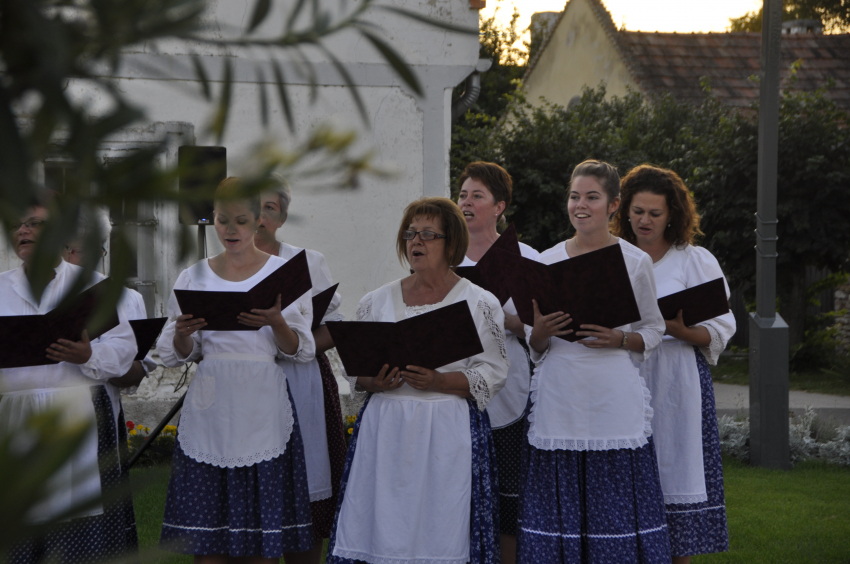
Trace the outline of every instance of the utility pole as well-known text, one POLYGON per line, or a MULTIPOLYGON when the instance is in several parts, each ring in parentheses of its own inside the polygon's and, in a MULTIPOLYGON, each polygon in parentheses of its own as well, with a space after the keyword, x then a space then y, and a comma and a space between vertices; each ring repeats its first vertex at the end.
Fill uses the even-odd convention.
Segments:
POLYGON ((757 310, 750 315, 750 459, 752 465, 780 469, 790 469, 789 430, 789 332, 787 324, 776 311, 777 211, 777 183, 779 120, 779 97, 782 0, 764 0, 761 53, 758 179, 756 268, 757 284, 757 310))

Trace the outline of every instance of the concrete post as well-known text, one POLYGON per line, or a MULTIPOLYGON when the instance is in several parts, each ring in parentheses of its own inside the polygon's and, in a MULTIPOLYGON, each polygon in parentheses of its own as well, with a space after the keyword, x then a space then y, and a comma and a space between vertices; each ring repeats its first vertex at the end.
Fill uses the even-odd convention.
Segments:
POLYGON ((780 61, 782 0, 764 0, 760 86, 757 225, 756 259, 757 263, 757 308, 750 318, 750 460, 753 465, 783 469, 790 468, 789 433, 789 383, 788 379, 789 339, 788 326, 775 309, 776 291, 777 228, 777 186, 780 61))

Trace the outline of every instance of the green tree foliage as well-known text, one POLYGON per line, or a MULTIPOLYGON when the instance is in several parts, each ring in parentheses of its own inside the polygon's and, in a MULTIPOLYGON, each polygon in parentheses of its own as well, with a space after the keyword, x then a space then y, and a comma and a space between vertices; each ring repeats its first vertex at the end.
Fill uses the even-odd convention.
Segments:
MULTIPOLYGON (((792 346, 802 342, 806 325, 806 307, 808 302, 805 271, 807 266, 846 272, 850 240, 850 143, 850 116, 825 96, 825 89, 812 92, 785 92, 781 100, 779 122, 778 216, 779 256, 777 264, 777 286, 782 315, 790 325, 792 346)), ((706 243, 738 281, 744 283, 755 279, 755 263, 750 245, 754 240, 758 152, 758 125, 756 114, 734 114, 721 122, 710 145, 706 145, 688 178, 690 187, 696 194, 703 216, 703 229, 707 234, 706 243)))
MULTIPOLYGON (((513 203, 506 219, 515 223, 523 241, 540 250, 548 248, 572 233, 565 211, 565 194, 572 168, 587 157, 612 162, 623 175, 638 164, 649 163, 676 170, 693 192, 702 215, 703 244, 719 259, 733 287, 753 288, 755 274, 754 234, 757 187, 758 135, 757 108, 742 112, 725 109, 709 92, 700 106, 678 102, 668 95, 650 99, 638 93, 606 98, 604 87, 585 90, 578 104, 569 109, 557 106, 519 107, 510 115, 509 126, 491 129, 469 153, 502 164, 514 177, 513 203)), ((820 91, 806 93, 785 91, 781 101, 780 128, 778 290, 781 310, 792 328, 792 344, 803 339, 806 306, 805 267, 809 265, 845 271, 850 240, 850 140, 849 117, 820 91)))
MULTIPOLYGON (((850 0, 784 0, 782 21, 790 21, 802 19, 813 19, 821 21, 827 33, 845 33, 850 31, 850 0)), ((763 13, 763 7, 757 11, 749 12, 738 18, 730 18, 730 32, 758 32, 762 31, 763 13)))
MULTIPOLYGON (((493 15, 489 19, 480 18, 480 42, 479 57, 492 60, 492 67, 481 75, 481 91, 475 104, 452 125, 452 145, 450 153, 450 175, 453 181, 458 177, 466 164, 480 159, 480 147, 485 144, 492 128, 505 113, 511 101, 516 97, 519 82, 526 70, 528 61, 526 52, 515 45, 521 34, 517 29, 519 14, 515 9, 508 27, 500 26, 493 15)), ((465 84, 461 83, 454 89, 453 100, 457 100, 463 93, 465 84)))

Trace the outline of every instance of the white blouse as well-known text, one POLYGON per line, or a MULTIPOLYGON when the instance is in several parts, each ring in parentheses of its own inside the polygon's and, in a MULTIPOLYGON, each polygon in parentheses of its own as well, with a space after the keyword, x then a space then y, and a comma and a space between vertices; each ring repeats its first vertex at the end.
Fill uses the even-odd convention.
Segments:
MULTIPOLYGON (((605 450, 643 447, 651 433, 652 410, 649 403, 649 392, 632 361, 641 362, 660 344, 666 326, 657 305, 655 281, 650 256, 623 239, 619 240, 641 317, 640 321, 616 328, 626 332, 636 332, 642 336, 645 346, 644 353, 629 352, 622 349, 590 349, 579 343, 551 337, 548 350, 541 354, 531 349, 532 360, 540 363, 535 370, 531 383, 532 408, 529 418, 530 426, 528 436, 531 445, 542 450, 605 450)), ((540 254, 540 263, 549 264, 569 259, 564 241, 540 254)), ((567 327, 579 331, 579 327, 567 327)))
MULTIPOLYGON (((702 395, 694 346, 667 335, 661 344, 639 368, 651 392, 651 405, 654 411, 653 423, 654 439, 662 489, 666 504, 697 503, 707 500, 702 445, 702 395)), ((671 247, 664 257, 653 265, 659 296, 663 297, 718 278, 724 278, 728 298, 729 289, 717 260, 704 248, 687 245, 680 247, 671 247)), ((696 325, 706 327, 711 337, 710 346, 699 348, 711 365, 715 363, 736 329, 735 319, 731 312, 696 325)))
MULTIPOLYGON (((505 333, 506 340, 505 344, 511 365, 506 384, 502 390, 492 398, 487 408, 492 428, 497 429, 505 427, 517 421, 522 415, 526 407, 530 388, 531 372, 526 351, 519 342, 518 337, 506 328, 505 333)), ((520 250, 523 257, 533 260, 538 260, 539 253, 531 247, 523 243, 519 243, 520 250)), ((517 312, 512 297, 503 305, 503 311, 516 316, 517 312)), ((463 267, 476 265, 478 261, 473 261, 465 256, 463 261, 459 266, 463 267)))
MULTIPOLYGON (((440 303, 427 306, 416 306, 410 311, 404 302, 400 279, 389 283, 361 298, 356 315, 356 321, 388 321, 397 322, 408 316, 405 312, 419 314, 464 300, 468 302, 484 350, 482 354, 438 368, 440 372, 461 371, 468 378, 470 391, 479 409, 483 411, 492 399, 505 385, 510 364, 505 344, 504 313, 498 300, 490 293, 462 278, 440 303)), ((431 394, 437 392, 421 392, 405 384, 400 388, 383 394, 415 392, 419 394, 431 394)), ((360 393, 355 390, 357 377, 345 376, 351 387, 351 394, 360 393)))
MULTIPOLYGON (((469 540, 471 493, 471 443, 469 409, 466 400, 456 395, 417 390, 405 384, 396 390, 373 394, 366 409, 362 413, 356 447, 337 523, 334 555, 379 564, 439 563, 444 564, 464 564, 469 561, 469 540)), ((392 282, 366 295, 360 302, 356 320, 394 322, 461 301, 467 301, 484 349, 481 354, 438 368, 442 372, 460 371, 466 375, 479 408, 483 410, 488 400, 503 387, 510 365, 504 348, 503 314, 497 299, 491 294, 465 280, 460 280, 441 303, 409 308, 403 302, 400 281, 392 282)))
MULTIPOLYGON (((85 364, 77 365, 64 362, 42 366, 11 368, 0 371, 0 428, 7 429, 23 428, 30 416, 51 409, 60 409, 64 422, 73 423, 81 419, 90 423, 90 431, 76 454, 55 474, 50 483, 51 495, 27 516, 27 520, 33 522, 45 521, 100 493, 100 477, 97 462, 97 439, 96 416, 89 387, 98 384, 105 384, 107 379, 128 372, 137 349, 132 331, 123 312, 119 309, 119 325, 91 341, 92 356, 85 364)), ((55 309, 82 271, 80 267, 62 261, 55 269, 55 277, 47 286, 39 303, 33 298, 28 281, 22 267, 0 274, 0 316, 41 315, 55 309)), ((102 514, 102 506, 98 505, 79 516, 102 514)), ((101 274, 93 273, 92 285, 104 278, 101 274)))
MULTIPOLYGON (((327 443, 327 430, 325 417, 324 394, 318 361, 314 359, 307 363, 296 363, 283 360, 277 361, 287 375, 287 380, 296 408, 304 446, 310 500, 315 501, 329 498, 332 494, 332 485, 330 460, 327 443)), ((312 282, 311 297, 334 285, 326 260, 323 255, 317 251, 306 249, 306 256, 312 282)), ((336 292, 322 320, 322 324, 328 321, 339 321, 345 318, 340 312, 341 296, 336 292)), ((281 242, 279 255, 288 261, 303 249, 281 242)))
MULTIPOLYGON (((124 316, 129 320, 147 319, 147 315, 143 298, 139 292, 125 287, 120 300, 118 306, 123 312, 124 316)), ((119 388, 107 381, 104 384, 108 395, 112 404, 114 417, 117 426, 119 422, 118 419, 121 408, 121 402, 120 398, 121 394, 133 394, 137 391, 138 386, 127 388, 119 388)), ((141 364, 146 374, 155 369, 157 365, 148 353, 143 360, 142 358, 141 364)), ((116 374, 110 377, 120 377, 125 374, 116 374)))
MULTIPOLYGON (((314 360, 315 344, 310 328, 312 306, 309 291, 281 312, 289 327, 298 335, 299 343, 295 353, 289 356, 278 348, 272 329, 267 326, 255 331, 219 331, 201 330, 192 335, 193 349, 187 357, 181 357, 173 345, 177 317, 181 312, 173 291, 168 306, 169 320, 157 342, 157 348, 164 365, 174 367, 203 357, 187 392, 178 427, 178 439, 185 454, 198 461, 229 468, 251 465, 277 457, 285 451, 294 423, 284 371, 275 363, 277 358, 302 363, 314 360)), ((175 289, 214 291, 247 291, 285 263, 283 259, 272 256, 256 274, 245 280, 237 282, 224 280, 214 273, 205 259, 181 273, 175 284, 175 289)))

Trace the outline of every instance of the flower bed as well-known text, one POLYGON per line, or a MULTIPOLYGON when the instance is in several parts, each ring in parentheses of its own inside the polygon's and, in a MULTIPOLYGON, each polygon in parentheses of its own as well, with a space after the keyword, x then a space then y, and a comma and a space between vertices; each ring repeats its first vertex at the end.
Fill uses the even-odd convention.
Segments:
MULTIPOLYGON (((177 433, 177 427, 173 425, 167 425, 148 447, 136 462, 134 467, 146 467, 170 462, 174 450, 177 433)), ((133 457, 150 435, 150 428, 143 425, 137 425, 127 420, 129 457, 133 457)))

